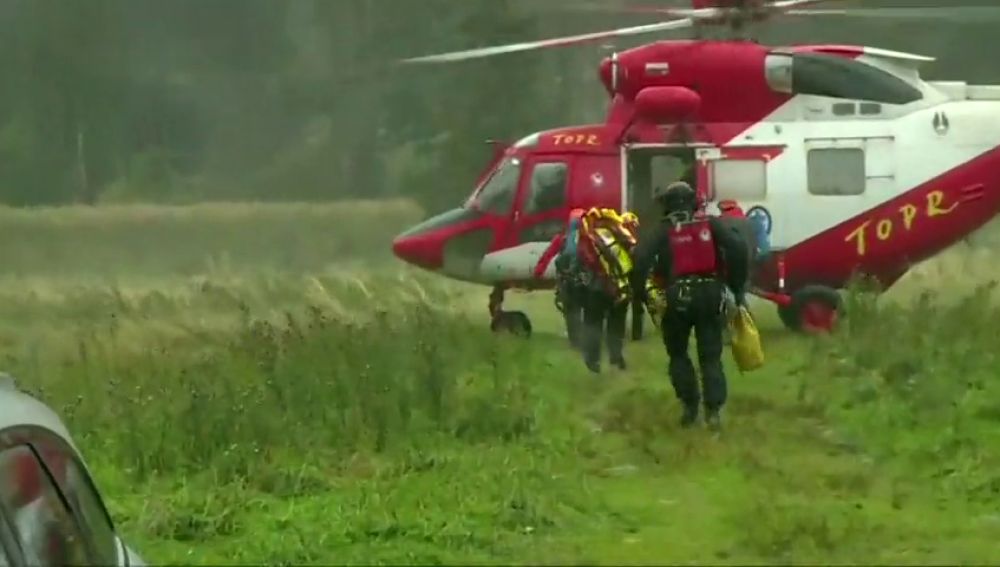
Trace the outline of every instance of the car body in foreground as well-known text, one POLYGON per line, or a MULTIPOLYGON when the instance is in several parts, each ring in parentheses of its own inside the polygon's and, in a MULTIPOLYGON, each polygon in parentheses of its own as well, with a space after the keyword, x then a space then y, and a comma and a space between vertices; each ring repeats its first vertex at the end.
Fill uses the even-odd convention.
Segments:
POLYGON ((102 565, 135 566, 145 565, 144 561, 126 545, 117 532, 100 494, 78 449, 61 419, 52 409, 34 397, 20 390, 10 376, 0 373, 0 567, 26 565, 102 565))

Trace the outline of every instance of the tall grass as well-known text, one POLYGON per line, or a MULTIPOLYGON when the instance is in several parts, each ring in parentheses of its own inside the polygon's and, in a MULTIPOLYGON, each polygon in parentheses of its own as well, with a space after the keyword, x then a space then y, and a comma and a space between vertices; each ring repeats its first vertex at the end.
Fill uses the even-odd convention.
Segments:
MULTIPOLYGON (((73 308, 51 309, 48 324, 63 330, 11 338, 0 349, 10 369, 65 416, 109 497, 117 521, 150 557, 168 562, 402 562, 525 561, 639 557, 588 545, 612 533, 636 533, 644 522, 664 522, 649 507, 661 499, 706 499, 725 505, 711 540, 732 561, 894 560, 931 526, 913 519, 946 498, 933 517, 948 522, 965 513, 981 522, 996 504, 997 420, 996 354, 985 348, 998 310, 986 301, 990 290, 945 303, 926 293, 912 303, 876 301, 862 294, 849 294, 850 316, 836 336, 818 340, 769 332, 770 374, 733 378, 732 429, 715 448, 696 433, 680 434, 657 344, 629 344, 632 372, 594 381, 560 340, 542 334, 529 341, 491 335, 481 317, 465 315, 461 290, 395 274, 295 276, 291 274, 181 282, 161 290, 86 288, 73 296, 73 308), (615 477, 642 474, 642 484, 615 477), (647 490, 666 490, 650 501, 647 490), (81 313, 102 314, 87 323, 81 313)), ((982 540, 949 528, 943 537, 970 560, 983 560, 982 540)), ((35 296, 34 309, 66 301, 56 286, 35 296)))
MULTIPOLYGON (((440 436, 470 440, 514 438, 532 429, 520 374, 531 369, 534 353, 521 341, 494 339, 481 323, 450 307, 458 292, 388 276, 381 278, 275 276, 264 281, 220 282, 206 279, 165 293, 88 289, 61 299, 50 323, 69 330, 64 336, 21 336, 22 348, 8 349, 8 359, 25 381, 61 409, 96 454, 111 455, 139 481, 155 474, 186 474, 212 467, 227 480, 247 476, 278 454, 321 450, 346 455, 361 452, 381 452, 414 440, 432 442, 440 436), (185 309, 216 324, 193 326, 192 319, 176 315, 185 309), (525 363, 511 368, 510 359, 525 363), (288 298, 298 292, 296 304, 288 298)), ((38 303, 18 306, 23 318, 38 303)))
POLYGON ((862 294, 851 294, 848 306, 852 313, 841 332, 817 354, 817 366, 825 371, 827 379, 820 398, 812 401, 826 405, 837 418, 850 424, 851 435, 881 458, 897 459, 936 473, 945 472, 955 483, 995 484, 1000 495, 1000 477, 994 472, 1000 464, 1000 428, 1000 385, 995 378, 1000 374, 1000 353, 995 347, 1000 310, 995 301, 996 282, 989 282, 968 293, 949 295, 946 290, 923 292, 906 302, 895 303, 880 301, 862 294), (889 435, 875 435, 871 432, 893 432, 889 435))
MULTIPOLYGON (((135 236, 140 224, 93 211, 22 213, 25 230, 36 230, 42 252, 56 242, 75 242, 83 252, 65 268, 47 266, 40 251, 0 279, 0 360, 22 383, 59 409, 93 467, 119 526, 149 559, 165 563, 581 563, 980 562, 992 557, 1000 492, 1000 402, 995 327, 1000 311, 990 285, 970 291, 944 275, 971 272, 962 254, 922 268, 886 298, 848 292, 848 317, 834 336, 814 339, 766 328, 767 367, 745 377, 730 370, 731 396, 723 438, 679 430, 662 347, 654 337, 626 346, 631 370, 591 377, 559 334, 549 295, 528 301, 539 331, 529 342, 488 332, 481 289, 452 285, 418 271, 338 264, 323 270, 306 265, 333 251, 315 247, 287 263, 276 250, 245 248, 208 206, 201 219, 222 248, 243 251, 234 270, 195 268, 202 238, 186 238, 197 209, 183 209, 171 230, 178 238, 163 265, 140 255, 147 245, 91 237, 91 229, 109 222, 121 237, 135 236), (105 271, 85 260, 112 256, 117 245, 135 264, 120 260, 105 271)), ((264 216, 288 248, 296 217, 249 206, 237 215, 243 236, 264 216)), ((384 225, 357 227, 373 241, 393 235, 384 225)), ((343 222, 329 234, 343 243, 343 222)))
MULTIPOLYGON (((182 289, 153 301, 128 290, 99 295, 95 289, 77 297, 79 312, 107 310, 99 323, 70 325, 63 336, 39 335, 5 351, 8 366, 23 384, 61 412, 96 471, 116 516, 160 560, 183 560, 174 555, 158 557, 163 545, 213 541, 232 536, 254 537, 240 508, 341 492, 351 479, 392 493, 394 484, 430 473, 449 480, 426 490, 434 510, 421 520, 438 523, 405 527, 381 514, 409 515, 390 500, 358 506, 352 522, 327 517, 328 537, 345 545, 396 537, 400 562, 415 553, 412 539, 424 540, 431 558, 450 553, 490 553, 500 543, 492 536, 497 518, 513 523, 504 530, 540 529, 546 521, 535 508, 570 487, 553 486, 553 477, 510 464, 511 454, 536 454, 527 448, 542 441, 538 432, 541 406, 536 370, 546 365, 545 352, 520 339, 494 337, 479 317, 471 319, 453 305, 462 298, 449 288, 376 275, 360 279, 320 277, 311 282, 292 276, 274 276, 265 282, 203 282, 228 300, 189 305, 182 289), (185 323, 176 316, 140 331, 135 325, 164 315, 171 308, 203 308, 217 323, 193 328, 186 335, 168 327, 185 323), (267 298, 280 296, 298 288, 300 303, 269 310, 267 298), (447 517, 457 493, 468 499, 459 518, 447 517), (307 285, 322 286, 322 293, 304 294, 307 285), (129 494, 142 500, 142 505, 130 506, 129 494)), ((262 539, 263 548, 240 550, 242 561, 306 561, 332 557, 328 546, 311 541, 288 542, 276 537, 262 539)), ((543 466, 544 453, 529 458, 543 466)), ((300 530, 304 519, 290 524, 300 530)), ((356 488, 343 493, 356 498, 356 488)))
POLYGON ((185 206, 117 205, 94 207, 64 207, 49 209, 0 209, 0 276, 41 275, 59 276, 89 274, 105 275, 122 274, 178 275, 230 269, 312 271, 336 262, 390 258, 391 237, 421 218, 423 212, 410 201, 363 201, 322 204, 282 204, 214 203, 185 206))
POLYGON ((283 324, 251 319, 232 336, 217 336, 200 350, 180 350, 160 344, 149 344, 145 353, 118 354, 114 330, 80 338, 78 354, 61 362, 62 370, 50 371, 35 385, 62 409, 89 451, 111 457, 140 482, 154 475, 189 475, 211 469, 223 484, 242 479, 263 490, 291 490, 273 475, 286 471, 284 458, 320 453, 347 458, 356 453, 379 453, 411 445, 434 444, 439 436, 474 441, 514 439, 531 431, 534 424, 522 381, 516 372, 494 373, 494 380, 478 378, 498 359, 524 357, 524 345, 509 341, 496 344, 482 340, 480 326, 419 304, 410 304, 361 322, 343 319, 318 308, 301 317, 289 313, 283 324))

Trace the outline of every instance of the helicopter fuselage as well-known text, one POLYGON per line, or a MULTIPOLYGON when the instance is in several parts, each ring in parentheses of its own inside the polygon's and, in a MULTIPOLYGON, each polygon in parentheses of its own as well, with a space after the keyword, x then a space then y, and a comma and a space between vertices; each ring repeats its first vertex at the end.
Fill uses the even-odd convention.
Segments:
POLYGON ((807 286, 843 287, 855 273, 875 275, 887 288, 912 266, 964 238, 1000 212, 1000 86, 924 81, 917 69, 928 57, 856 46, 803 46, 772 48, 748 42, 663 41, 626 51, 601 63, 600 76, 612 99, 605 123, 557 129, 533 134, 504 149, 463 207, 431 219, 399 236, 393 251, 404 260, 449 277, 501 287, 537 288, 552 285, 552 266, 542 281, 531 278, 532 270, 551 237, 561 230, 570 209, 596 206, 635 211, 645 225, 653 225, 658 215, 648 199, 651 187, 686 175, 712 210, 721 199, 736 199, 749 215, 762 217, 775 253, 755 268, 754 283, 762 291, 786 294, 807 286), (670 159, 680 165, 664 179, 650 173, 649 159, 670 159))

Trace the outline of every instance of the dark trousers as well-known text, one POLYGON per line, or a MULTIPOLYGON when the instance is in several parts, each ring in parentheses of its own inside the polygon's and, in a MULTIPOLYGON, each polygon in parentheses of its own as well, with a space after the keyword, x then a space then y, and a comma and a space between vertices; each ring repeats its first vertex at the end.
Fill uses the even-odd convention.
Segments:
POLYGON ((669 356, 669 373, 676 396, 688 409, 696 410, 703 398, 705 408, 709 411, 719 410, 727 400, 727 384, 721 360, 723 348, 723 319, 720 315, 723 287, 721 282, 710 280, 677 283, 667 290, 667 308, 664 314, 661 327, 664 345, 669 356), (702 388, 700 393, 694 366, 688 354, 689 341, 692 329, 696 338, 698 359, 702 377, 702 388))
POLYGON ((582 347, 583 314, 585 295, 585 291, 578 286, 567 283, 560 283, 556 291, 556 303, 562 314, 568 339, 574 348, 582 347))
POLYGON ((643 336, 644 318, 645 307, 643 303, 640 299, 636 298, 631 301, 631 330, 632 340, 637 341, 641 340, 643 336))
POLYGON ((612 364, 620 365, 624 363, 623 349, 625 336, 626 323, 629 301, 616 302, 605 292, 593 290, 587 290, 585 297, 583 316, 584 317, 583 352, 585 361, 591 369, 600 368, 601 348, 602 337, 606 340, 609 358, 612 364))

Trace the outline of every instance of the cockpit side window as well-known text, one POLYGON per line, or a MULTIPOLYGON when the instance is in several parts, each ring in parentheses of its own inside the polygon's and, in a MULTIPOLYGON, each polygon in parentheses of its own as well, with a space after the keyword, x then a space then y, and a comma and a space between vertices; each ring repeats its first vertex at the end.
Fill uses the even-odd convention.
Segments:
POLYGON ((568 170, 566 164, 561 162, 537 163, 532 172, 529 195, 524 207, 525 214, 532 214, 545 212, 565 206, 568 176, 567 175, 568 170))
POLYGON ((504 215, 510 212, 514 202, 521 169, 521 161, 517 158, 512 157, 506 159, 498 165, 497 169, 480 190, 474 201, 479 210, 499 215, 504 215))

